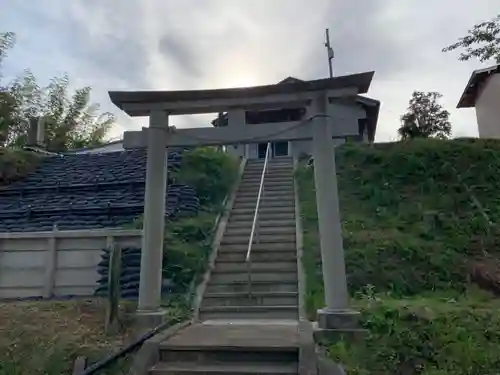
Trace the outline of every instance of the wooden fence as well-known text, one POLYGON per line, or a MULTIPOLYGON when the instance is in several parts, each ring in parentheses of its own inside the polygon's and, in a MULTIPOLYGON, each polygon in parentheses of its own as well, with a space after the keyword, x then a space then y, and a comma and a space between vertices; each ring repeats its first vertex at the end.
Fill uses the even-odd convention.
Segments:
POLYGON ((101 259, 103 249, 118 246, 122 248, 129 247, 141 247, 142 230, 111 229, 60 231, 56 228, 52 231, 45 232, 7 233, 0 233, 0 299, 38 297, 49 298, 63 296, 88 296, 93 294, 99 278, 96 267, 101 259))

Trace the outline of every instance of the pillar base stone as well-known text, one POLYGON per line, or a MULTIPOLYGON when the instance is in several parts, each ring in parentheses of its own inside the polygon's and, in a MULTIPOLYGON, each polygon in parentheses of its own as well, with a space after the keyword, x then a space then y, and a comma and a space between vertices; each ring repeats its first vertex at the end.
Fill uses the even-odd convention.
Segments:
POLYGON ((167 310, 137 310, 135 316, 135 324, 137 331, 141 332, 145 332, 150 330, 160 325, 166 321, 167 315, 167 310))
POLYGON ((354 341, 362 340, 365 335, 368 331, 359 328, 360 312, 353 310, 343 309, 336 310, 325 308, 317 311, 318 322, 314 324, 314 332, 313 334, 316 342, 331 341, 339 341, 343 340, 354 341))
POLYGON ((354 310, 344 309, 332 309, 324 308, 317 311, 318 325, 319 329, 342 329, 357 328, 359 325, 360 316, 360 312, 354 310))

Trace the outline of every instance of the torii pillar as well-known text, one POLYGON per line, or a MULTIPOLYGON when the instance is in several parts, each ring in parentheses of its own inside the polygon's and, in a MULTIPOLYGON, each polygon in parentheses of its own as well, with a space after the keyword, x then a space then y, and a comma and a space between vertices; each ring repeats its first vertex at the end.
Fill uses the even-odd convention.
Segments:
POLYGON ((346 76, 295 83, 232 89, 175 91, 109 92, 112 102, 131 116, 150 116, 150 127, 139 131, 124 132, 124 149, 147 148, 148 152, 146 179, 144 222, 138 313, 151 316, 161 315, 161 295, 166 183, 167 179, 167 146, 186 146, 225 145, 276 141, 313 140, 316 192, 326 307, 318 311, 318 324, 321 329, 329 330, 354 328, 358 314, 349 309, 343 245, 342 240, 333 142, 332 136, 342 137, 358 135, 357 120, 350 125, 340 114, 343 101, 352 101, 358 94, 367 92, 374 73, 369 72, 346 76), (229 118, 244 120, 244 111, 288 107, 307 107, 310 121, 251 125, 230 123, 224 128, 198 128, 169 130, 169 116, 186 114, 230 112, 229 118), (327 102, 339 101, 339 112, 327 110, 327 102))

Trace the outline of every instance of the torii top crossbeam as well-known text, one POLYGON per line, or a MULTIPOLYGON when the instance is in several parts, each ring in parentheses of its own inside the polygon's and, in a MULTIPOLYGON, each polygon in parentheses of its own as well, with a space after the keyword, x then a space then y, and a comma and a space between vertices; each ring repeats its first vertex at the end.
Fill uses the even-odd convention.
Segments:
POLYGON ((109 96, 114 104, 131 116, 147 116, 152 110, 163 110, 172 115, 178 115, 223 112, 238 108, 248 109, 284 106, 305 102, 311 99, 315 92, 327 91, 329 97, 354 96, 368 91, 374 72, 362 73, 332 78, 290 83, 248 87, 201 90, 171 91, 110 91, 109 96))

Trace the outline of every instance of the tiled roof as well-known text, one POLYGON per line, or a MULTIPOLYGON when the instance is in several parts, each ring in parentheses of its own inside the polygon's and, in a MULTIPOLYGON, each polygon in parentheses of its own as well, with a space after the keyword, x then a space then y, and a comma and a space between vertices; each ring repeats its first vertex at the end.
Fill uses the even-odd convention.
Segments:
MULTIPOLYGON (((131 222, 143 213, 146 162, 147 156, 145 150, 136 150, 94 154, 67 155, 46 157, 36 171, 22 180, 0 190, 0 232, 52 230, 55 223, 60 230, 120 227, 131 222)), ((167 196, 167 216, 175 215, 180 212, 196 214, 199 203, 195 190, 185 185, 175 184, 169 181, 167 196)), ((168 155, 169 172, 179 167, 182 153, 174 152, 168 155)))

